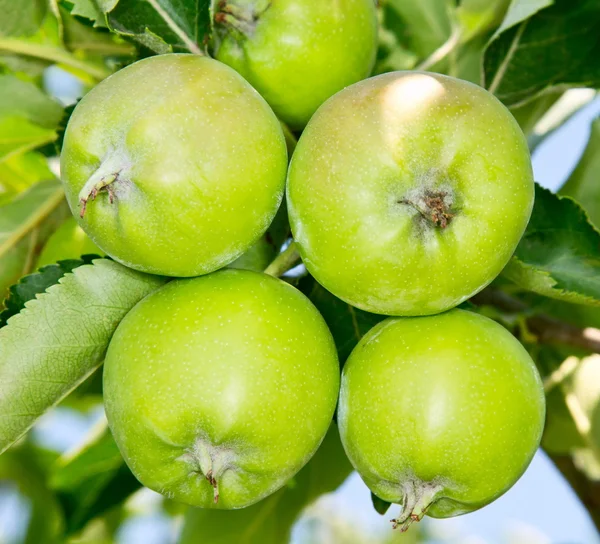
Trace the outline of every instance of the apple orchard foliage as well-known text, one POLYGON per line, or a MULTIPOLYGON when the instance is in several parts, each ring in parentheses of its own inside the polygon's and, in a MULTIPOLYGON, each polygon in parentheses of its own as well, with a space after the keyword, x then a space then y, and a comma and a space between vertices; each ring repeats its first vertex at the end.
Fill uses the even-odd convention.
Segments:
MULTIPOLYGON (((92 520, 101 521, 109 540, 124 513, 124 503, 140 485, 126 466, 108 429, 97 428, 74 454, 59 456, 40 447, 27 431, 43 413, 57 404, 82 412, 102 400, 99 371, 114 331, 137 302, 167 282, 166 278, 134 271, 110 259, 80 255, 93 248, 78 229, 68 225, 70 214, 61 184, 50 167, 60 153, 72 106, 65 108, 48 93, 43 71, 54 64, 70 72, 89 91, 113 73, 141 58, 168 53, 213 54, 234 67, 261 92, 296 133, 285 130, 289 156, 308 114, 291 115, 289 89, 278 96, 277 74, 253 72, 228 50, 230 35, 214 16, 220 6, 207 0, 0 0, 0 185, 0 293, 5 300, 0 310, 0 455, 0 478, 12 478, 32 505, 32 520, 26 532, 31 542, 61 542, 82 534, 92 520)), ((537 185, 532 217, 510 261, 495 281, 466 304, 468 310, 490 317, 509 329, 524 344, 543 378, 548 410, 542 445, 565 475, 600 528, 600 494, 594 481, 599 469, 600 430, 596 422, 600 389, 586 386, 600 380, 597 336, 588 329, 600 327, 600 210, 598 200, 600 121, 595 122, 582 160, 557 195, 537 185)), ((373 74, 402 70, 424 69, 456 77, 484 86, 511 110, 533 149, 582 106, 568 89, 600 87, 600 5, 594 0, 489 0, 381 0, 371 24, 378 26, 377 53, 340 72, 343 86, 373 74)), ((351 470, 334 426, 311 461, 285 486, 251 507, 235 511, 187 510, 180 542, 233 542, 243 534, 247 542, 284 543, 303 508, 319 496, 338 487, 351 470)), ((382 317, 343 303, 306 273, 288 279, 315 305, 331 331, 342 364, 358 342, 382 317)), ((344 46, 361 31, 357 50, 365 51, 374 36, 356 23, 344 40, 322 43, 315 32, 303 37, 293 73, 311 88, 310 77, 301 71, 309 64, 344 58, 344 46)), ((291 238, 286 209, 280 209, 264 236, 232 266, 263 271, 291 238)), ((288 26, 266 27, 258 33, 262 44, 279 43, 288 26)), ((296 99, 312 112, 324 98, 312 94, 296 99)), ((149 85, 130 90, 134 103, 153 88, 149 85)), ((325 1, 318 3, 324 22, 330 14, 325 1)), ((371 9, 366 0, 351 0, 357 9, 371 9)), ((384 512, 389 505, 374 497, 375 508, 384 512)), ((164 132, 165 147, 177 136, 164 132)), ((306 19, 298 13, 297 33, 306 19)), ((172 506, 172 513, 182 513, 181 506, 172 506)))

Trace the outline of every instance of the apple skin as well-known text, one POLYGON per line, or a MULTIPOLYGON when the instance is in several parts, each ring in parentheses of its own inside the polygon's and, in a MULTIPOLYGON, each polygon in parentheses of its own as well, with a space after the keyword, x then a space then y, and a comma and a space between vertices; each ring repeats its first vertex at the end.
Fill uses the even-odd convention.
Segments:
POLYGON ((91 240, 79 226, 73 217, 68 217, 50 237, 46 243, 38 259, 36 267, 39 268, 46 265, 53 264, 61 260, 76 259, 83 255, 96 255, 103 256, 104 254, 91 240))
POLYGON ((437 316, 408 318, 390 318, 377 325, 362 338, 344 366, 338 413, 338 423, 343 444, 350 461, 374 494, 389 502, 408 504, 397 523, 405 529, 424 514, 440 518, 451 517, 479 509, 503 494, 520 478, 532 459, 540 443, 545 417, 545 399, 542 384, 536 367, 525 349, 505 328, 485 317, 458 308, 437 316))
POLYGON ((264 99, 234 70, 214 60, 196 55, 170 54, 152 57, 136 62, 113 75, 90 91, 77 106, 68 124, 61 159, 63 183, 70 207, 82 228, 99 247, 116 260, 134 269, 162 275, 184 277, 208 273, 232 262, 256 242, 269 226, 281 202, 287 168, 287 153, 281 125, 264 99), (93 196, 93 186, 116 176, 116 180, 93 196), (81 199, 89 194, 84 215, 81 199))
POLYGON ((371 0, 281 0, 269 3, 265 0, 227 0, 225 9, 240 15, 237 17, 223 10, 215 16, 216 36, 215 57, 238 71, 262 94, 278 116, 294 130, 301 130, 323 102, 344 87, 368 77, 374 65, 377 48, 377 17, 375 3, 371 0), (257 17, 249 26, 243 19, 248 17, 257 17))
POLYGON ((335 345, 323 318, 304 295, 287 283, 261 273, 230 269, 193 279, 173 281, 138 303, 120 324, 110 344, 104 367, 104 401, 109 424, 123 457, 137 478, 146 486, 176 500, 205 508, 235 509, 251 505, 280 488, 305 465, 318 448, 331 423, 339 392, 340 372, 335 345))
POLYGON ((341 91, 319 109, 301 136, 288 172, 287 198, 292 230, 307 269, 327 290, 352 305, 374 313, 406 316, 435 314, 458 305, 490 283, 508 262, 526 227, 533 207, 534 191, 531 163, 526 141, 515 119, 495 97, 476 85, 447 76, 415 72, 393 72, 365 80, 341 91))

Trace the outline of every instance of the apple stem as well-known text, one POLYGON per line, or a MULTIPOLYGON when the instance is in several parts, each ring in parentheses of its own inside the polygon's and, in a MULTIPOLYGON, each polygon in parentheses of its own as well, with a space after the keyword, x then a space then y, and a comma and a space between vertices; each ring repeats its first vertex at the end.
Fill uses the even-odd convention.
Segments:
POLYGON ((300 257, 297 248, 296 243, 292 241, 287 248, 276 257, 264 271, 264 273, 276 277, 281 277, 286 272, 295 266, 300 257))
POLYGON ((227 470, 234 468, 235 455, 233 451, 223 446, 214 446, 206 438, 198 438, 191 449, 184 454, 180 459, 193 466, 193 471, 197 473, 200 472, 213 488, 214 502, 215 504, 219 502, 220 495, 219 488, 219 481, 227 470))
POLYGON ((214 498, 214 503, 217 504, 219 500, 219 495, 218 484, 217 480, 213 475, 212 471, 208 471, 208 472, 205 476, 206 478, 213 488, 214 498))
POLYGON ((221 0, 218 4, 217 10, 214 16, 215 23, 230 27, 242 34, 244 36, 248 36, 252 34, 256 28, 256 24, 259 18, 271 5, 271 0, 264 0, 261 2, 255 2, 255 6, 245 7, 241 7, 226 0, 221 0))
POLYGON ((229 3, 225 0, 222 0, 219 4, 219 8, 220 12, 229 14, 239 20, 245 21, 250 23, 254 21, 254 16, 252 8, 243 8, 234 4, 229 3))
POLYGON ((400 515, 395 519, 390 520, 394 529, 399 528, 401 532, 406 532, 413 522, 419 522, 425 514, 427 510, 438 497, 443 488, 443 485, 422 482, 418 480, 411 480, 403 483, 402 488, 404 498, 400 515))
POLYGON ((423 218, 430 222, 433 226, 445 229, 450 223, 455 215, 451 210, 450 195, 445 191, 437 192, 427 190, 423 195, 413 199, 403 199, 398 201, 399 204, 406 204, 411 206, 420 213, 423 218))
POLYGON ((114 188, 110 185, 119 179, 119 175, 122 171, 126 163, 120 154, 113 154, 103 161, 100 166, 90 177, 84 185, 79 194, 79 202, 81 206, 80 217, 83 218, 87 208, 87 204, 90 198, 93 202, 100 191, 105 190, 108 194, 110 203, 114 204, 115 196, 114 188))
POLYGON ((246 36, 250 34, 253 30, 252 25, 248 23, 244 20, 241 20, 230 14, 225 12, 217 12, 214 18, 216 23, 222 24, 231 28, 240 33, 241 35, 246 36))

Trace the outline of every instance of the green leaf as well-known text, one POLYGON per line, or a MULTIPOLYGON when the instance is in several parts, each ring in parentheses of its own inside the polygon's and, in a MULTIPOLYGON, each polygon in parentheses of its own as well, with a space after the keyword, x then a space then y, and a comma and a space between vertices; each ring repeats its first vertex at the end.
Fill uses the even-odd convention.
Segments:
MULTIPOLYGON (((100 476, 95 480, 103 483, 91 493, 85 484, 69 493, 59 493, 59 499, 70 516, 67 520, 67 533, 77 533, 93 520, 123 506, 124 502, 134 493, 142 487, 140 483, 133 475, 126 465, 123 463, 110 478, 100 476), (93 501, 89 500, 91 495, 95 497, 93 501)), ((106 544, 112 544, 112 540, 106 544)))
POLYGON ((0 273, 0 301, 4 299, 6 290, 23 275, 31 271, 37 259, 37 255, 50 235, 63 220, 70 214, 61 185, 57 180, 48 180, 36 184, 7 203, 0 207, 0 273))
POLYGON ((57 135, 55 131, 51 129, 46 129, 30 122, 25 117, 15 116, 0 117, 0 162, 17 154, 32 150, 55 140, 57 135))
POLYGON ((478 85, 481 85, 481 66, 484 46, 487 42, 487 36, 477 36, 460 45, 455 53, 451 53, 450 58, 452 59, 449 65, 448 74, 458 78, 472 82, 478 85))
POLYGON ((64 203, 64 194, 61 184, 56 180, 48 180, 36 184, 9 203, 0 208, 0 261, 4 256, 17 242, 49 216, 52 211, 64 203))
POLYGON ((91 432, 86 440, 74 451, 68 452, 57 460, 51 474, 49 484, 51 488, 57 492, 65 512, 67 523, 67 533, 72 533, 81 529, 91 520, 105 513, 110 509, 121 504, 135 491, 142 486, 125 465, 124 461, 104 419, 91 432))
POLYGON ((378 514, 384 515, 388 510, 391 505, 392 504, 380 498, 371 492, 371 499, 373 507, 378 514))
POLYGON ((577 166, 560 192, 561 194, 572 197, 581 203, 589 215, 594 224, 600 228, 600 118, 598 118, 592 123, 590 137, 587 146, 577 166))
POLYGON ((189 52, 201 54, 203 42, 210 32, 210 0, 118 0, 105 10, 110 28, 123 35, 131 37, 157 53, 166 53, 171 51, 182 52, 189 52))
POLYGON ((37 418, 67 395, 101 364, 110 339, 119 322, 136 303, 165 282, 164 278, 139 273, 107 259, 99 259, 92 265, 83 265, 60 279, 59 283, 27 303, 24 310, 9 319, 7 325, 0 330, 0 453, 7 448, 30 428, 37 418))
POLYGON ((600 234, 590 222, 585 212, 575 201, 568 197, 560 197, 536 184, 536 194, 535 203, 531 219, 523 237, 503 274, 521 287, 545 296, 570 302, 595 306, 600 306, 600 234))
POLYGON ((420 58, 425 58, 446 41, 452 32, 450 16, 454 3, 447 0, 390 0, 383 5, 384 15, 387 26, 397 37, 400 44, 420 58))
POLYGON ((35 85, 11 75, 0 75, 0 118, 10 116, 21 117, 36 125, 46 129, 55 129, 63 117, 63 107, 44 93, 35 85))
POLYGON ((295 477, 289 485, 256 504, 240 510, 214 510, 190 509, 185 519, 185 523, 179 544, 196 544, 202 542, 213 544, 230 544, 234 542, 248 544, 280 544, 289 541, 292 526, 304 508, 321 495, 334 490, 339 487, 351 472, 352 468, 344 453, 336 426, 332 425, 324 441, 313 458, 295 477))
POLYGON ((134 45, 126 42, 114 34, 105 31, 99 30, 81 22, 73 16, 65 9, 61 7, 59 12, 64 28, 64 41, 66 48, 72 51, 81 52, 89 55, 106 56, 131 56, 136 53, 136 49, 134 45))
POLYGON ((385 316, 373 314, 357 309, 337 298, 318 283, 310 276, 304 276, 298 283, 298 287, 314 304, 325 320, 332 334, 336 344, 339 360, 343 364, 360 339, 376 324, 383 320, 385 316))
POLYGON ((106 254, 97 246, 92 241, 78 224, 72 215, 58 227, 47 240, 40 254, 36 264, 36 268, 57 263, 61 261, 77 259, 84 255, 90 255, 103 256, 106 254))
POLYGON ((32 265, 35 260, 35 255, 37 251, 37 241, 35 235, 27 235, 10 248, 0 259, 0 308, 2 308, 2 302, 7 295, 9 287, 15 283, 23 275, 29 273, 32 265))
POLYGON ((409 50, 403 32, 404 24, 396 11, 389 4, 385 4, 381 9, 381 22, 379 32, 379 42, 376 65, 373 71, 377 74, 390 71, 411 69, 415 66, 419 59, 419 55, 409 50), (399 41, 404 40, 405 44, 399 41))
POLYGON ((600 85, 600 31, 600 4, 595 0, 582 0, 575 2, 568 0, 556 0, 552 6, 542 9, 547 2, 526 2, 514 0, 504 22, 486 49, 484 60, 484 85, 508 106, 524 103, 555 87, 596 87, 600 85), (538 9, 534 14, 523 21, 523 17, 538 9))
POLYGON ((30 82, 22 80, 12 75, 0 75, 0 162, 15 155, 53 141, 56 137, 56 129, 63 116, 63 109, 61 105, 42 92, 37 86, 30 82))
POLYGON ((94 22, 94 27, 107 27, 105 16, 99 4, 96 0, 72 0, 73 6, 71 13, 78 16, 88 19, 94 22))
POLYGON ((34 34, 38 31, 47 12, 47 4, 46 0, 0 0, 0 13, 3 15, 0 18, 0 36, 30 36, 34 34))
POLYGON ((35 298, 37 294, 45 292, 49 287, 58 283, 59 279, 76 268, 85 264, 91 264, 92 260, 100 257, 95 255, 88 255, 78 259, 74 259, 61 261, 56 264, 52 264, 42 267, 38 272, 22 277, 17 284, 10 287, 8 297, 4 302, 5 310, 0 313, 0 327, 5 326, 9 318, 19 313, 25 306, 26 302, 35 298))
POLYGON ((462 29, 462 40, 467 41, 478 35, 487 32, 498 24, 503 18, 510 4, 510 0, 462 0, 457 9, 457 17, 462 29))
POLYGON ((82 444, 78 445, 76 450, 68 452, 59 458, 53 468, 49 483, 51 488, 64 491, 75 489, 95 475, 115 472, 124 462, 117 446, 109 430, 105 418, 91 430, 82 444))
POLYGON ((501 24, 494 34, 495 37, 518 24, 524 22, 538 12, 554 3, 554 0, 511 0, 509 8, 501 24))
POLYGON ((35 152, 25 152, 27 153, 13 155, 0 162, 0 206, 7 203, 11 199, 36 183, 44 180, 51 179, 54 177, 48 166, 47 160, 41 153, 35 152))

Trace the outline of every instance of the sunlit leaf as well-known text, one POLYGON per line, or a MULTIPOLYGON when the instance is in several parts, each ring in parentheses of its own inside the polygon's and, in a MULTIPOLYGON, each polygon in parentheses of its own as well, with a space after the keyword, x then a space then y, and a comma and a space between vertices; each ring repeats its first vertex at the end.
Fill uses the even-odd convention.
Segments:
POLYGON ((17 284, 11 286, 8 297, 4 302, 5 308, 0 314, 0 327, 6 325, 8 319, 14 315, 18 314, 25 306, 28 301, 34 299, 36 295, 44 292, 51 286, 57 284, 59 279, 76 268, 85 264, 90 264, 95 256, 89 255, 78 259, 67 260, 45 266, 35 273, 22 277, 17 284))
POLYGON ((45 180, 54 178, 48 166, 47 159, 42 154, 35 152, 25 152, 27 153, 13 155, 0 162, 0 206, 6 203, 20 193, 36 183, 45 180))
POLYGON ((8 324, 0 329, 0 452, 4 450, 28 430, 37 418, 67 395, 101 364, 110 339, 119 322, 138 301, 164 283, 164 278, 139 273, 106 259, 99 259, 92 265, 85 265, 62 277, 57 284, 27 303, 22 311, 8 320, 8 324))
POLYGON ((0 303, 4 298, 8 287, 17 281, 19 277, 30 272, 36 263, 39 252, 50 235, 63 220, 70 214, 61 185, 57 180, 46 180, 35 185, 0 207, 0 273, 0 303))
POLYGON ((55 130, 43 128, 38 125, 32 123, 24 117, 16 116, 6 116, 0 118, 0 161, 15 155, 29 151, 51 142, 55 140, 57 136, 55 130))
POLYGON ((48 180, 35 185, 4 206, 0 210, 0 259, 5 255, 7 251, 33 228, 42 221, 56 208, 64 201, 64 194, 61 184, 56 180, 48 180))

